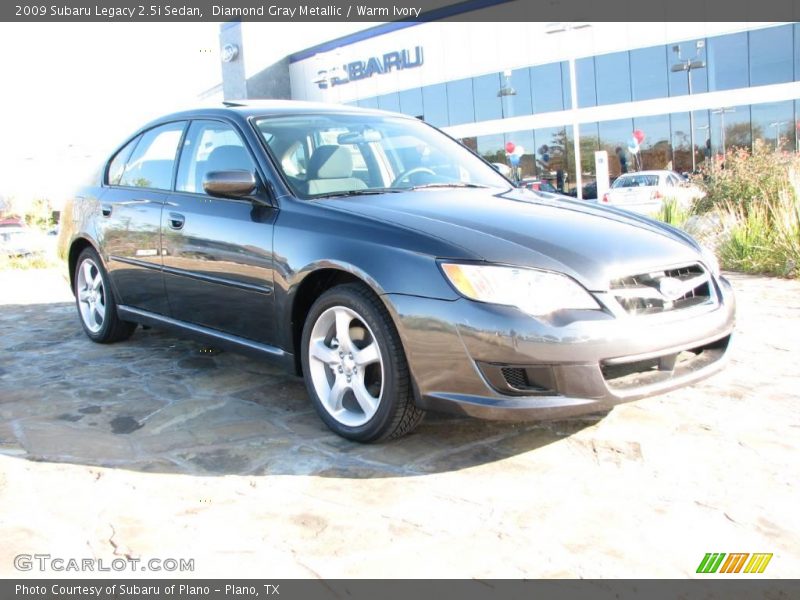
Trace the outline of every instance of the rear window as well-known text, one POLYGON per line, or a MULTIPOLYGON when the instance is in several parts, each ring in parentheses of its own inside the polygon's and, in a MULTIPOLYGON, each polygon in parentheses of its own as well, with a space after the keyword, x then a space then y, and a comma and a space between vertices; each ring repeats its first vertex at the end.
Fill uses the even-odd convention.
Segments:
POLYGON ((650 186, 658 186, 658 175, 648 174, 647 175, 641 174, 636 174, 634 175, 627 175, 619 177, 612 185, 613 188, 645 187, 650 186))

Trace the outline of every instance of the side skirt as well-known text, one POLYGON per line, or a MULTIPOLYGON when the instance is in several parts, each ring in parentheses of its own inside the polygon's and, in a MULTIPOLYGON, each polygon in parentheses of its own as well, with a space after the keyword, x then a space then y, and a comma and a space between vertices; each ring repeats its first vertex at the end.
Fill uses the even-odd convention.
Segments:
POLYGON ((277 347, 257 342, 198 325, 178 320, 162 315, 123 305, 118 305, 117 310, 121 319, 146 325, 156 328, 173 330, 199 341, 206 342, 223 349, 269 360, 289 372, 294 373, 295 369, 294 360, 294 355, 277 347))

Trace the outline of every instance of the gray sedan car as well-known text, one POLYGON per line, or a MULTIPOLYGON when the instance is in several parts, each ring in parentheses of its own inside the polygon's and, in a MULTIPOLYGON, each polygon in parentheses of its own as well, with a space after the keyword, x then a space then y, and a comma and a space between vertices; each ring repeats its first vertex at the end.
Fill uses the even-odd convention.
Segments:
POLYGON ((478 155, 418 119, 377 111, 306 103, 270 102, 194 110, 169 115, 150 123, 117 147, 96 182, 79 191, 65 210, 60 240, 68 264, 80 322, 89 339, 104 344, 128 338, 139 324, 168 328, 218 346, 258 355, 304 377, 309 396, 323 421, 342 437, 365 442, 397 437, 412 430, 430 409, 494 419, 543 419, 608 409, 616 404, 693 383, 721 367, 734 325, 734 298, 712 255, 685 234, 669 226, 628 212, 516 188, 478 155))

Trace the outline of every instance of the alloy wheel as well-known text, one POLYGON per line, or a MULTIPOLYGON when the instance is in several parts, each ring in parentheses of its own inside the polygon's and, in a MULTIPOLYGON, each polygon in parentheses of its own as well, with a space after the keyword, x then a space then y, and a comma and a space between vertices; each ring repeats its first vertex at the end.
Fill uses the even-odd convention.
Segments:
POLYGON ((78 272, 76 287, 76 291, 81 318, 87 329, 93 333, 99 332, 105 320, 106 310, 106 293, 102 275, 96 263, 91 258, 87 258, 82 262, 78 272))

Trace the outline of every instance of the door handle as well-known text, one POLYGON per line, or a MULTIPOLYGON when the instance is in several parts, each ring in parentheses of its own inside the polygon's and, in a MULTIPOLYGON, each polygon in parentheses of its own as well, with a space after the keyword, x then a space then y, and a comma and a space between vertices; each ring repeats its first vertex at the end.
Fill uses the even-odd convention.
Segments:
POLYGON ((112 211, 112 205, 106 204, 102 204, 101 207, 101 212, 104 217, 108 217, 111 215, 112 211))
POLYGON ((185 221, 185 216, 179 213, 171 212, 169 214, 169 224, 170 228, 177 230, 181 229, 184 225, 185 221))

